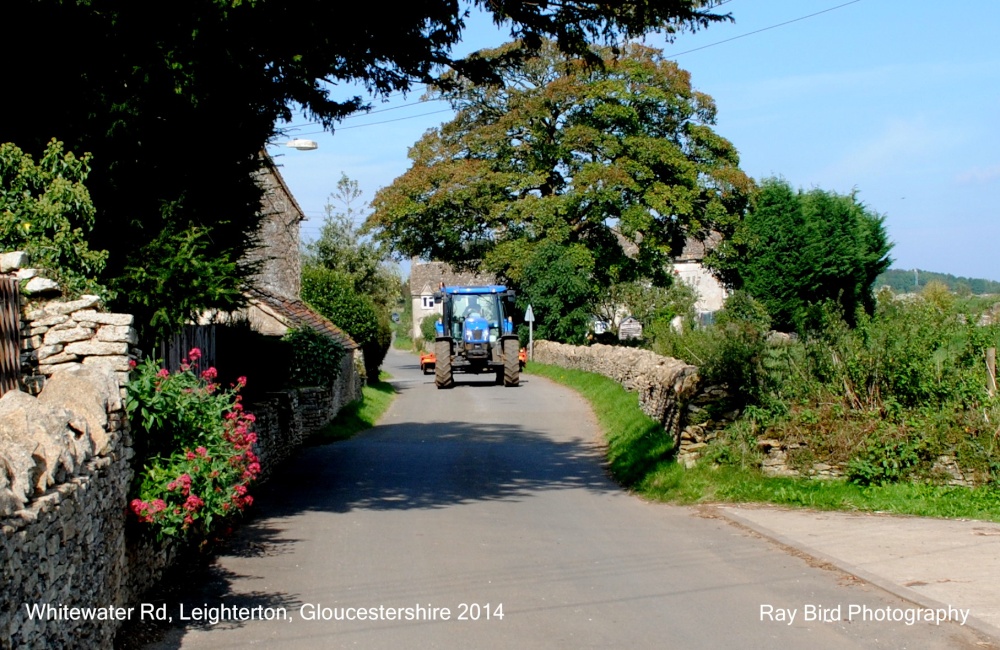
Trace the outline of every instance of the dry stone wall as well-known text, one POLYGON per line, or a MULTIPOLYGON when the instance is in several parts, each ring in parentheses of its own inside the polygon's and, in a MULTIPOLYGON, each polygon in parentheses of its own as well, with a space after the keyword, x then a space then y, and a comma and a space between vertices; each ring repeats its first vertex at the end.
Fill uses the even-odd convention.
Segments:
POLYGON ((0 647, 109 647, 118 625, 112 621, 52 620, 65 614, 62 610, 48 610, 44 606, 119 605, 125 602, 123 589, 127 568, 124 554, 125 536, 124 504, 131 473, 129 466, 130 447, 115 370, 104 364, 74 365, 54 374, 37 397, 15 390, 0 397, 0 584, 0 647))
MULTIPOLYGON (((155 585, 183 551, 178 544, 156 542, 136 526, 126 526, 126 507, 132 475, 132 441, 122 405, 130 360, 138 354, 132 315, 98 312, 99 298, 86 295, 75 301, 41 300, 40 296, 58 294, 58 287, 37 284, 22 306, 22 391, 11 391, 0 397, 0 648, 112 648, 116 632, 127 619, 135 620, 140 598, 155 585)), ((285 391, 268 402, 247 407, 258 412, 258 444, 264 472, 291 454, 304 438, 333 418, 343 405, 362 396, 356 360, 347 355, 334 386, 285 391)), ((15 271, 24 282, 44 279, 16 266, 28 263, 22 254, 0 256, 4 272, 15 271)))
POLYGON ((117 314, 100 311, 100 297, 87 294, 75 300, 60 300, 60 288, 53 280, 39 276, 39 269, 29 268, 29 257, 23 251, 0 254, 0 272, 10 274, 22 281, 21 304, 21 378, 24 389, 33 394, 39 394, 46 379, 61 369, 79 363, 86 365, 97 363, 112 367, 122 385, 127 379, 130 359, 135 359, 137 335, 133 327, 134 317, 128 314, 117 314))
POLYGON ((256 416, 255 429, 258 435, 257 452, 262 466, 261 481, 269 477, 271 469, 285 460, 301 445, 304 440, 330 422, 346 404, 361 398, 362 392, 362 382, 355 359, 350 355, 345 355, 341 362, 341 371, 331 387, 309 387, 272 393, 268 398, 258 400, 246 406, 256 416))
POLYGON ((619 382, 625 388, 638 394, 640 407, 648 416, 662 424, 666 435, 673 439, 678 460, 690 466, 700 457, 702 449, 717 435, 717 431, 738 414, 713 415, 716 409, 709 408, 724 401, 727 393, 720 386, 703 386, 697 368, 680 360, 661 356, 645 350, 596 344, 588 347, 568 345, 546 341, 535 342, 533 359, 541 363, 598 373, 619 382))

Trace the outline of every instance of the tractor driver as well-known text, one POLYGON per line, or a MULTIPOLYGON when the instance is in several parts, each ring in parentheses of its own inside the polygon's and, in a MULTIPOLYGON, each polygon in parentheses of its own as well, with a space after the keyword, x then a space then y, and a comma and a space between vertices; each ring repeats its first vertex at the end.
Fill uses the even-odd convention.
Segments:
POLYGON ((467 319, 471 316, 476 315, 483 317, 483 310, 479 303, 479 299, 474 296, 470 296, 468 305, 464 311, 463 318, 467 319))

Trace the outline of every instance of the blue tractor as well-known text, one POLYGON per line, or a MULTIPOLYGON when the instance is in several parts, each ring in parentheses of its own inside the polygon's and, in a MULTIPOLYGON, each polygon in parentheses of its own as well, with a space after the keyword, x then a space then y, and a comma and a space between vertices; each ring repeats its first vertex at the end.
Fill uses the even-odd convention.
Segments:
POLYGON ((495 373, 496 383, 506 386, 518 386, 520 372, 518 338, 514 332, 508 305, 514 301, 515 293, 501 285, 479 286, 444 286, 434 294, 435 302, 443 305, 442 319, 438 321, 435 348, 435 383, 438 388, 449 388, 454 386, 454 372, 479 373, 495 373))

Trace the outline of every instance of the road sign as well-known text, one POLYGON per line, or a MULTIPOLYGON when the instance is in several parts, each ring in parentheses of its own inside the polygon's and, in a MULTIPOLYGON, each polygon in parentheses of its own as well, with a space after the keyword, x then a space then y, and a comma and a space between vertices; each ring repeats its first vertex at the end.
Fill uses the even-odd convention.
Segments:
POLYGON ((535 319, 533 312, 532 306, 529 304, 525 314, 524 320, 529 324, 529 345, 528 349, 529 359, 533 361, 533 323, 535 319))

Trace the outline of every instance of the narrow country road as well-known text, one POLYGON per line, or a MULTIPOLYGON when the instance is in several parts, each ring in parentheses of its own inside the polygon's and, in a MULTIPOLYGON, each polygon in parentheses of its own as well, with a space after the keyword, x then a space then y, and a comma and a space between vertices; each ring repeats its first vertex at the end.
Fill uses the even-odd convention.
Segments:
POLYGON ((569 390, 529 374, 518 388, 497 387, 486 381, 439 390, 419 371, 415 357, 391 351, 385 363, 400 394, 378 426, 349 441, 305 450, 258 494, 257 514, 216 562, 205 583, 179 603, 168 603, 176 625, 153 648, 666 648, 894 648, 975 647, 976 637, 957 625, 803 621, 806 607, 912 607, 908 603, 800 558, 731 524, 698 515, 694 509, 647 503, 621 490, 605 476, 595 423, 586 403, 569 390), (196 607, 261 607, 287 612, 286 620, 207 623, 179 621, 181 604, 189 617, 196 607), (779 621, 781 608, 799 610, 795 621, 779 621), (332 620, 309 620, 314 612, 332 620))

